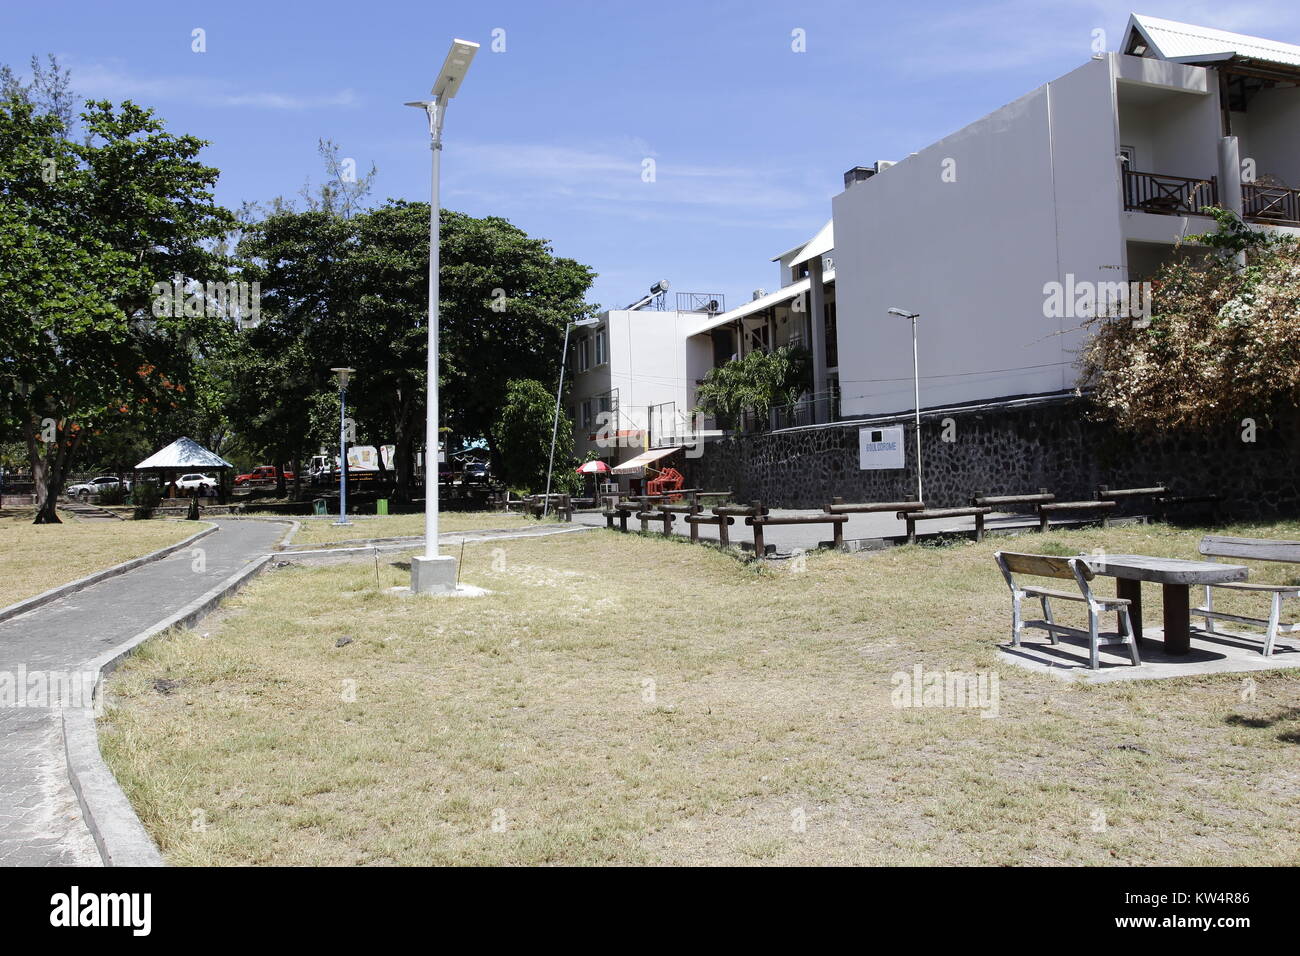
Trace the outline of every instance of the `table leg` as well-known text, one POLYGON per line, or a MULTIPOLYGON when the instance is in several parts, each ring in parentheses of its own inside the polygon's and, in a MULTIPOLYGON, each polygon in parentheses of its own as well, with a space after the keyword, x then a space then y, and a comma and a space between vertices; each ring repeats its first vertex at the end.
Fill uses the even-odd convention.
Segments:
POLYGON ((1162 585, 1164 608, 1163 615, 1165 651, 1174 655, 1185 655, 1190 653, 1189 587, 1185 585, 1166 583, 1162 585))
POLYGON ((1129 616, 1135 639, 1142 639, 1142 608, 1141 581, 1116 578, 1116 596, 1129 600, 1129 616))

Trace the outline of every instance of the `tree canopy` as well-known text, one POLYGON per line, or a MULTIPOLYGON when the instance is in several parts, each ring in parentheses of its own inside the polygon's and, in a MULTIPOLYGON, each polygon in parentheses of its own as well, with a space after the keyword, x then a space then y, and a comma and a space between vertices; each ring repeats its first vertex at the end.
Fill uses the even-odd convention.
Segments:
POLYGON ((225 262, 203 243, 221 236, 232 224, 231 214, 214 203, 211 191, 218 172, 198 161, 202 140, 170 134, 152 112, 130 103, 88 102, 80 116, 85 138, 73 141, 59 87, 39 98, 5 73, 0 79, 0 336, 6 344, 0 362, 4 418, 25 444, 38 489, 38 522, 58 522, 53 505, 82 442, 92 431, 182 403, 193 365, 221 334, 220 322, 202 308, 159 315, 153 307, 156 287, 177 277, 226 280, 225 262))
POLYGON ((811 354, 798 346, 781 346, 769 352, 757 350, 710 370, 698 390, 697 399, 700 411, 734 421, 747 412, 761 420, 766 420, 769 410, 776 406, 793 404, 810 385, 811 354))

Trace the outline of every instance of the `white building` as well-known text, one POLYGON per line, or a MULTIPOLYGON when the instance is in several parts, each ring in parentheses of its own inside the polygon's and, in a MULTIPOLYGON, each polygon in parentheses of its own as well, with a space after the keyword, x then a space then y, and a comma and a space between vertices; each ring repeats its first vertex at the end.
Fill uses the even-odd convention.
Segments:
MULTIPOLYGON (((1102 54, 902 161, 850 168, 832 205, 833 218, 813 237, 777 257, 779 288, 725 312, 689 297, 675 311, 621 310, 605 313, 598 329, 584 331, 571 355, 578 456, 593 448, 612 464, 665 455, 701 434, 691 420, 698 386, 710 368, 754 350, 803 344, 814 356, 811 387, 797 407, 777 411, 765 427, 783 427, 908 412, 914 407, 910 322, 886 314, 892 306, 919 313, 921 404, 925 409, 1069 392, 1078 384, 1077 358, 1090 316, 1087 303, 1070 296, 1054 311, 1049 290, 1111 289, 1149 278, 1162 262, 1190 247, 1182 238, 1215 229, 1200 208, 1218 204, 1263 227, 1300 233, 1300 47, 1137 15, 1131 17, 1119 53, 1102 54), (611 417, 621 448, 597 446, 601 412, 611 417)), ((708 421, 704 436, 721 434, 708 421)))
POLYGON ((1213 221, 1198 214, 1201 207, 1218 203, 1256 222, 1299 226, 1300 146, 1300 48, 1136 15, 1127 28, 1121 54, 1100 54, 1079 68, 864 180, 851 182, 833 201, 838 267, 838 345, 842 416, 855 417, 906 411, 913 408, 910 323, 886 314, 892 306, 919 313, 921 405, 930 407, 1069 391, 1078 380, 1076 361, 1088 315, 1044 313, 1049 283, 1078 287, 1147 279, 1186 235, 1214 230, 1213 221), (1242 169, 1256 181, 1242 184, 1242 169))

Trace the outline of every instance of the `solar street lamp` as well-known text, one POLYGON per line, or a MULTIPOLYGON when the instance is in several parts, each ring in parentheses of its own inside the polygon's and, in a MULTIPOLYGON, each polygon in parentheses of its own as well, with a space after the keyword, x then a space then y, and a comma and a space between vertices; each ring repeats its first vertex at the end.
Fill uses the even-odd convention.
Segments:
POLYGON ((431 190, 429 292, 425 474, 425 554, 412 559, 411 591, 415 593, 445 593, 454 590, 456 585, 455 558, 438 554, 438 385, 439 229, 440 213, 439 184, 442 128, 447 102, 457 94, 479 45, 470 41, 455 39, 433 85, 430 99, 405 104, 423 109, 428 119, 431 154, 431 190))

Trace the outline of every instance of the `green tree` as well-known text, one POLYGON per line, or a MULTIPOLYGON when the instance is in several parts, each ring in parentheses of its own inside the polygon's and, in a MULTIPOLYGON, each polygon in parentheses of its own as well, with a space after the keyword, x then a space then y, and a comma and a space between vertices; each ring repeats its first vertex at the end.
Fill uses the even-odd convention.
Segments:
POLYGON ((773 406, 793 404, 810 385, 811 356, 805 349, 795 346, 781 346, 770 352, 752 351, 740 359, 728 362, 709 371, 696 393, 700 411, 734 422, 747 412, 763 422, 773 406))
MULTIPOLYGON (((265 334, 249 338, 258 348, 271 350, 279 361, 293 358, 300 377, 291 379, 302 395, 328 386, 330 366, 348 365, 358 370, 348 393, 351 416, 375 444, 394 443, 398 499, 408 499, 414 452, 423 440, 427 341, 429 205, 393 201, 347 218, 325 209, 299 211, 281 208, 250 228, 239 248, 249 261, 247 276, 261 281, 265 334)), ((459 440, 488 439, 498 473, 502 470, 493 432, 509 382, 529 378, 547 381, 557 376, 565 323, 591 314, 584 298, 594 275, 588 267, 553 255, 546 240, 534 239, 501 218, 480 219, 445 210, 442 214, 440 296, 441 421, 459 440)), ((305 397, 293 413, 296 435, 307 434, 305 397)))
POLYGON ((155 285, 177 278, 226 280, 226 262, 206 245, 229 229, 234 218, 211 199, 218 171, 198 161, 202 140, 169 134, 152 112, 130 103, 89 102, 80 117, 85 139, 72 141, 57 79, 42 101, 7 74, 0 75, 0 314, 2 412, 25 443, 38 490, 37 523, 56 522, 55 501, 87 435, 121 417, 187 401, 192 370, 219 333, 220 321, 201 309, 160 315, 153 308, 155 285))
MULTIPOLYGON (((504 398, 491 433, 497 452, 497 474, 509 488, 524 492, 540 492, 545 489, 555 411, 554 396, 547 385, 533 379, 519 379, 507 383, 504 398)), ((576 465, 573 454, 573 427, 566 414, 561 409, 555 449, 555 468, 552 483, 552 491, 572 491, 581 484, 574 472, 576 465)))

